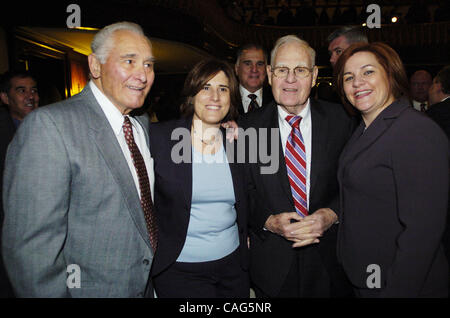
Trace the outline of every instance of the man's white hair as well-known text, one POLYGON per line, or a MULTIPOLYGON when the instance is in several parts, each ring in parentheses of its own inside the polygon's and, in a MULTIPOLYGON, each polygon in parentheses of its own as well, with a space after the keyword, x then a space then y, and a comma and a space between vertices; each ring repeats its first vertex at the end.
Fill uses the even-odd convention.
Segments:
POLYGON ((141 27, 137 24, 130 22, 119 22, 107 26, 100 30, 94 37, 91 43, 91 48, 92 52, 96 55, 101 64, 105 64, 109 54, 114 45, 111 40, 113 35, 115 31, 124 30, 129 31, 145 37, 148 41, 151 47, 151 42, 145 35, 141 27))
POLYGON ((307 51, 308 52, 311 59, 311 66, 314 67, 315 65, 315 60, 316 54, 315 50, 311 47, 310 47, 309 43, 301 39, 295 35, 287 35, 282 37, 277 40, 274 47, 271 52, 271 66, 274 67, 274 61, 278 50, 282 45, 293 42, 297 43, 304 47, 307 51))

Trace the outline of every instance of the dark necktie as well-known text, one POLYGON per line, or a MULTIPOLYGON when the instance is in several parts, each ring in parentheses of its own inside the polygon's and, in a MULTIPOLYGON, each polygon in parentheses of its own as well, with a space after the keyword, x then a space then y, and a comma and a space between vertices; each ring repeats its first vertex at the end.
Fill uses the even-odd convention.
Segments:
POLYGON ((307 175, 306 171, 306 154, 304 142, 299 127, 302 117, 289 115, 285 118, 292 128, 286 144, 285 157, 287 172, 291 187, 291 191, 295 207, 298 214, 303 217, 308 215, 306 188, 306 179, 307 175))
POLYGON ((420 110, 421 112, 425 112, 426 110, 426 103, 421 103, 420 106, 420 110))
POLYGON ((155 216, 153 209, 149 180, 144 160, 134 139, 132 125, 127 115, 124 118, 123 130, 126 142, 129 148, 134 165, 137 173, 141 196, 141 205, 143 210, 147 228, 149 233, 150 242, 153 249, 156 250, 157 244, 157 228, 155 216))
POLYGON ((259 108, 259 106, 256 100, 257 99, 257 95, 253 94, 249 94, 248 96, 251 100, 250 104, 249 102, 248 111, 246 112, 250 112, 258 108, 259 108))

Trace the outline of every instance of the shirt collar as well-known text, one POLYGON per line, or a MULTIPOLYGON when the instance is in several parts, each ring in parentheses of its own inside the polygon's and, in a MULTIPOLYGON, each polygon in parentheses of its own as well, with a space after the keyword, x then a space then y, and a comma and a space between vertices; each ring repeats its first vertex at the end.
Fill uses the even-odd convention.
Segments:
POLYGON ((442 102, 450 98, 450 95, 446 97, 441 100, 440 102, 442 102))
MULTIPOLYGON (((94 96, 102 109, 110 124, 116 136, 117 136, 121 133, 124 120, 124 116, 118 109, 103 93, 92 80, 89 84, 94 96)), ((134 126, 133 120, 131 120, 132 125, 134 126)))
MULTIPOLYGON (((304 123, 310 116, 310 100, 308 97, 307 103, 303 110, 296 116, 301 116, 302 118, 302 122, 300 123, 304 123)), ((287 112, 279 105, 277 105, 278 109, 279 118, 284 122, 288 124, 289 126, 289 123, 285 120, 286 116, 291 115, 293 115, 287 112)))
POLYGON ((250 94, 254 94, 256 95, 258 100, 262 100, 262 88, 261 88, 253 93, 250 92, 245 88, 241 85, 239 85, 239 89, 240 89, 241 96, 243 96, 248 99, 251 99, 247 96, 250 94))

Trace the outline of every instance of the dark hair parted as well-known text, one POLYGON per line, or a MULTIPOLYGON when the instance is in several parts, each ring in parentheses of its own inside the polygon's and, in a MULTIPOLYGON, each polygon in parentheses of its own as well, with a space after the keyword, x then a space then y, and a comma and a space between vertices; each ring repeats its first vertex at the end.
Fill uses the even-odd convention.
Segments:
POLYGON ((346 38, 348 44, 350 44, 360 42, 368 43, 368 39, 367 36, 364 31, 361 27, 349 26, 344 26, 332 32, 327 38, 327 40, 328 44, 329 44, 338 37, 343 36, 346 38))
POLYGON ((402 62, 396 51, 386 44, 379 42, 372 43, 355 43, 346 49, 339 58, 335 66, 334 73, 334 77, 337 90, 341 97, 343 103, 349 105, 350 103, 346 100, 343 84, 344 67, 350 57, 359 52, 368 52, 373 54, 386 73, 389 84, 390 93, 397 99, 403 96, 409 98, 409 82, 402 62))
POLYGON ((28 71, 14 70, 10 71, 8 71, 4 73, 1 77, 0 84, 0 92, 3 92, 8 94, 12 86, 12 79, 17 78, 23 79, 24 78, 30 78, 35 82, 37 82, 33 74, 28 71))
POLYGON ((210 79, 211 79, 221 71, 223 71, 229 82, 230 102, 230 109, 222 122, 225 122, 236 119, 238 114, 237 108, 240 102, 240 94, 237 81, 232 67, 227 63, 217 59, 206 59, 208 60, 203 60, 196 64, 187 76, 184 85, 182 92, 183 101, 180 107, 180 112, 184 117, 188 117, 194 115, 194 104, 195 96, 200 92, 210 79))
POLYGON ((250 50, 252 49, 257 50, 261 50, 263 54, 264 58, 264 62, 265 62, 267 66, 268 60, 268 56, 267 52, 263 46, 261 44, 257 43, 247 43, 238 48, 236 55, 236 66, 238 63, 239 65, 240 59, 245 50, 250 50))

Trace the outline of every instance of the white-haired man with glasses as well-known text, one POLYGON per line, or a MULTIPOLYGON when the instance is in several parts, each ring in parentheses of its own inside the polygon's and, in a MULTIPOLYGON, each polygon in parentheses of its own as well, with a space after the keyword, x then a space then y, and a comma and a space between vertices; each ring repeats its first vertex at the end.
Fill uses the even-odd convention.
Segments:
POLYGON ((291 34, 278 39, 271 53, 271 64, 267 68, 268 78, 275 101, 258 111, 246 115, 240 122, 244 128, 253 127, 257 128, 258 138, 269 140, 258 140, 258 145, 265 145, 269 150, 274 143, 282 143, 278 150, 280 159, 278 171, 273 174, 261 174, 261 167, 267 164, 261 161, 247 164, 250 200, 250 233, 251 275, 253 286, 258 297, 344 297, 351 296, 349 285, 336 259, 336 224, 338 220, 336 212, 339 207, 338 188, 336 172, 339 155, 352 131, 352 122, 340 105, 310 99, 311 88, 315 85, 318 71, 315 61, 315 52, 308 43, 291 34), (264 129, 279 129, 277 135, 263 133, 264 129))

